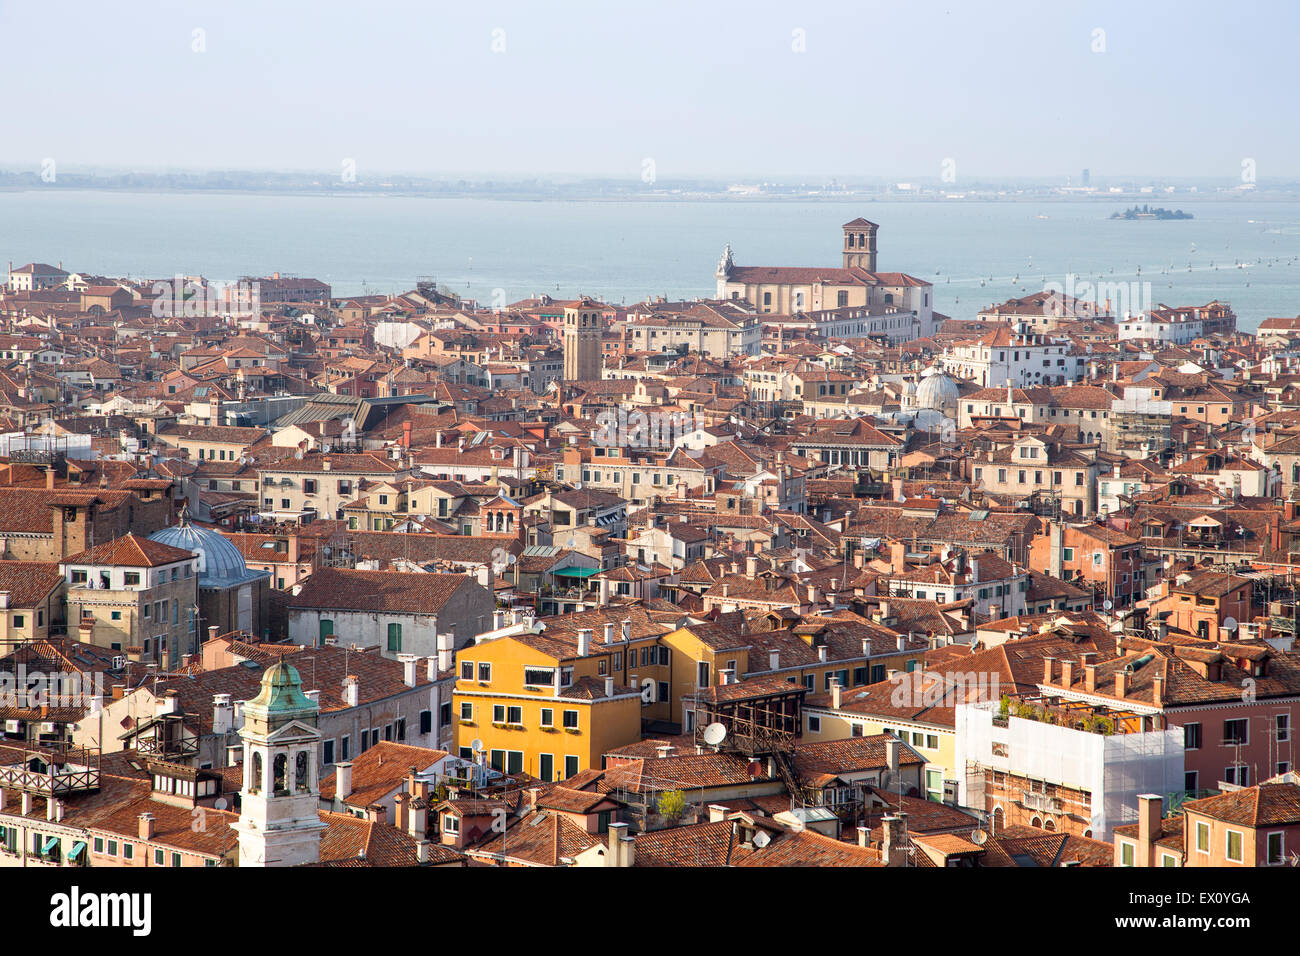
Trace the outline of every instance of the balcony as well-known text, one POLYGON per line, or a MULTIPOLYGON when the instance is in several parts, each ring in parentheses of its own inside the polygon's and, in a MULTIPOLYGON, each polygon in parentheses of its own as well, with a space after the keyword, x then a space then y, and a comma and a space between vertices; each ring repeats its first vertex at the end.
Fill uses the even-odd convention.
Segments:
POLYGON ((100 773, 98 752, 77 748, 55 749, 35 749, 27 748, 20 762, 0 767, 0 789, 13 790, 49 797, 58 797, 98 790, 100 773))
POLYGON ((1021 805, 1027 809, 1042 812, 1058 813, 1062 811, 1063 805, 1059 798, 1037 793, 1023 793, 1020 798, 1021 805))

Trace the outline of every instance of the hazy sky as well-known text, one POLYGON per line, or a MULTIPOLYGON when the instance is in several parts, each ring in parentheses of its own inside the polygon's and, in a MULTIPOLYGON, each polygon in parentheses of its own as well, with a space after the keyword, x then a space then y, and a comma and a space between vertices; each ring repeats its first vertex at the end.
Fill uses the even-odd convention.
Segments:
POLYGON ((640 176, 648 158, 661 182, 677 176, 934 178, 950 158, 956 177, 1106 175, 1239 178, 1243 159, 1255 160, 1259 181, 1300 178, 1294 58, 1300 7, 1294 0, 1271 2, 978 2, 719 2, 715 0, 460 2, 229 0, 211 3, 0 0, 0 76, 10 113, 0 131, 0 167, 37 170, 47 156, 65 170, 89 167, 339 170, 344 159, 354 159, 359 179, 379 173, 640 176))

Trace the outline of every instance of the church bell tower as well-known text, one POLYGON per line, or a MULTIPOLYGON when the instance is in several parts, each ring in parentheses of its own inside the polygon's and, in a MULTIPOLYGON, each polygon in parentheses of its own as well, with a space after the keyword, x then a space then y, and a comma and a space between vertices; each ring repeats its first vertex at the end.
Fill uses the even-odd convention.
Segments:
POLYGON ((300 676, 295 667, 281 660, 264 671, 259 695, 243 704, 244 724, 240 731, 244 752, 240 818, 232 827, 238 832, 239 866, 291 866, 318 862, 321 830, 325 827, 319 817, 318 759, 322 738, 317 727, 319 710, 317 703, 303 695, 300 676))
POLYGON ((874 273, 877 268, 877 233, 879 226, 863 218, 858 218, 843 225, 844 242, 843 251, 843 268, 858 268, 874 273))

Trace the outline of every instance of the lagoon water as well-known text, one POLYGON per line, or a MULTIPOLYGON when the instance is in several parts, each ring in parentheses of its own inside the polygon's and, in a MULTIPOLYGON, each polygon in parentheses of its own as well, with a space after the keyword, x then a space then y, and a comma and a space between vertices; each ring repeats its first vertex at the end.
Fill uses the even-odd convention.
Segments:
POLYGON ((879 269, 903 272, 934 282, 936 309, 955 318, 972 318, 981 307, 1054 284, 1121 283, 1137 292, 1134 304, 1200 305, 1212 299, 1231 302, 1243 330, 1254 330, 1266 316, 1300 315, 1300 204, 1287 202, 1146 200, 1195 214, 1191 221, 1111 221, 1108 215, 1125 207, 1124 201, 796 201, 788 200, 518 201, 378 195, 287 195, 256 193, 81 191, 55 189, 0 192, 0 254, 4 261, 62 263, 68 270, 159 279, 185 273, 224 281, 276 272, 316 277, 331 284, 336 295, 397 292, 414 287, 415 276, 430 276, 459 294, 490 304, 497 289, 507 303, 538 292, 566 298, 580 293, 627 304, 658 294, 674 298, 713 295, 713 273, 724 244, 731 243, 737 265, 839 265, 841 223, 861 215, 879 224, 879 269))

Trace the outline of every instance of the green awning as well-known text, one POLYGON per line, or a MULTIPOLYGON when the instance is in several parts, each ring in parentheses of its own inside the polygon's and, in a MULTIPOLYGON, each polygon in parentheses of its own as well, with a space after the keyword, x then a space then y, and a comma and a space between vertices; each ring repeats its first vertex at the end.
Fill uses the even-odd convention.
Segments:
POLYGON ((69 861, 76 859, 86 846, 85 842, 75 842, 68 856, 69 861))
POLYGON ((558 577, 563 576, 563 577, 586 578, 599 573, 601 569, 597 568, 582 568, 573 567, 554 571, 554 575, 558 577))
POLYGON ((48 837, 43 845, 42 850, 43 854, 48 854, 59 845, 59 837, 48 837))

